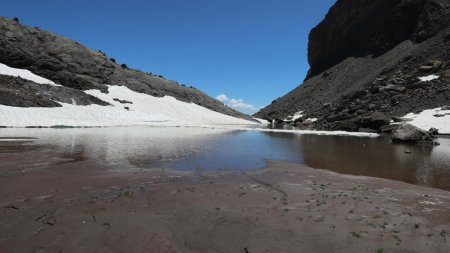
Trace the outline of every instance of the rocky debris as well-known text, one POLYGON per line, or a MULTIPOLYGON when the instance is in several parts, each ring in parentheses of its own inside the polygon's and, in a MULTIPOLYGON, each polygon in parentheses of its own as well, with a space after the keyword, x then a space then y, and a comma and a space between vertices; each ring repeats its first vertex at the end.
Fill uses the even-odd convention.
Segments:
POLYGON ((379 88, 380 92, 388 91, 387 92, 393 91, 402 92, 406 90, 406 88, 404 86, 388 84, 389 85, 385 86, 379 88))
POLYGON ((58 107, 62 106, 59 102, 70 104, 83 105, 88 105, 95 104, 105 106, 110 104, 95 97, 87 94, 82 91, 67 87, 61 86, 54 86, 46 84, 38 84, 31 81, 16 77, 0 75, 0 104, 19 107, 58 107))
POLYGON ((393 131, 391 137, 393 141, 398 142, 416 142, 414 143, 423 142, 433 142, 434 139, 432 133, 429 132, 416 127, 410 124, 406 123, 401 123, 397 128, 397 129, 393 131))
POLYGON ((431 60, 425 65, 419 67, 419 70, 426 72, 427 72, 438 69, 438 68, 442 66, 442 61, 436 60, 431 60))
POLYGON ((367 128, 375 130, 381 129, 379 128, 386 125, 389 125, 391 118, 380 112, 375 112, 370 115, 371 116, 366 117, 361 120, 361 125, 363 128, 367 128))
MULTIPOLYGON (((72 89, 64 90, 68 92, 82 91, 92 89, 97 89, 106 93, 109 85, 118 85, 125 86, 134 91, 158 97, 171 96, 183 102, 191 102, 212 110, 232 116, 252 120, 250 116, 245 115, 225 106, 219 101, 198 90, 191 86, 181 85, 174 81, 167 80, 161 76, 158 76, 138 70, 131 69, 125 64, 116 63, 114 59, 109 57, 103 52, 90 49, 76 42, 59 35, 45 31, 39 28, 26 26, 6 18, 0 17, 0 62, 12 67, 29 70, 35 74, 72 89)), ((18 103, 24 105, 24 100, 32 99, 34 105, 58 106, 54 103, 38 102, 41 98, 30 93, 26 98, 20 96, 20 90, 3 94, 0 103, 5 105, 5 101, 23 101, 18 103)))
POLYGON ((440 0, 383 1, 379 0, 373 1, 339 0, 326 17, 310 34, 309 58, 311 65, 311 69, 305 82, 254 115, 269 120, 276 118, 283 118, 299 111, 318 119, 308 128, 320 130, 334 130, 357 131, 361 128, 369 128, 361 123, 376 112, 391 116, 395 122, 409 121, 401 117, 409 113, 450 105, 450 74, 445 74, 450 68, 450 40, 444 40, 450 32, 450 8, 446 8, 448 1, 440 0), (435 75, 440 78, 424 82, 420 82, 420 77, 435 75), (371 27, 379 27, 374 33, 358 32, 370 30, 371 27), (398 37, 382 36, 384 33, 400 35, 398 37), (379 14, 381 20, 373 21, 379 14), (406 29, 404 25, 411 25, 410 29, 406 29), (385 11, 387 16, 380 15, 385 11), (408 34, 402 34, 407 30, 408 34))

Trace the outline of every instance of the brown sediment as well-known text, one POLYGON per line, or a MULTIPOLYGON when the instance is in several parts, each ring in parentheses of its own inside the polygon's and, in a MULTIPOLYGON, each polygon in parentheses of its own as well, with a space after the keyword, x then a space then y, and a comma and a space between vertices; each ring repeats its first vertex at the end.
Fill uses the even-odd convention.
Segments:
POLYGON ((216 172, 192 173, 173 171, 167 169, 111 171, 89 161, 80 161, 55 165, 42 169, 5 174, 0 179, 0 252, 251 252, 447 252, 450 247, 450 192, 382 179, 344 175, 310 168, 302 165, 270 160, 267 168, 252 172, 216 172))

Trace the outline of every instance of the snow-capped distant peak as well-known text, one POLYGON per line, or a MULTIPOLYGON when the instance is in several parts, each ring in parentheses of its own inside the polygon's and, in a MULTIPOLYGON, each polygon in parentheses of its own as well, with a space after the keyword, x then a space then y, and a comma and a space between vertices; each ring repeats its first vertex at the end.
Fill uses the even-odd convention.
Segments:
POLYGON ((439 76, 435 75, 429 75, 427 76, 419 77, 420 81, 423 82, 431 81, 439 78, 439 76))
POLYGON ((0 63, 0 75, 4 75, 11 76, 20 77, 27 80, 32 81, 36 83, 43 84, 47 84, 55 86, 62 86, 57 84, 52 81, 37 75, 28 70, 15 68, 10 67, 4 64, 0 63))

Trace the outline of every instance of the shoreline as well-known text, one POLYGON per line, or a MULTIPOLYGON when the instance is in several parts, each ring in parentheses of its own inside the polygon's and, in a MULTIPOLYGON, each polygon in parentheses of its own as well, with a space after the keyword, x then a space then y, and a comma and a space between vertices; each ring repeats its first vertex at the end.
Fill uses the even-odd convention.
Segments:
POLYGON ((115 171, 105 172, 100 165, 88 161, 51 167, 42 171, 33 171, 0 177, 3 188, 1 204, 0 249, 10 252, 32 252, 36 250, 74 252, 302 252, 444 252, 450 247, 450 192, 386 179, 346 175, 282 161, 268 161, 268 167, 249 172, 218 171, 187 172, 165 169, 115 171))

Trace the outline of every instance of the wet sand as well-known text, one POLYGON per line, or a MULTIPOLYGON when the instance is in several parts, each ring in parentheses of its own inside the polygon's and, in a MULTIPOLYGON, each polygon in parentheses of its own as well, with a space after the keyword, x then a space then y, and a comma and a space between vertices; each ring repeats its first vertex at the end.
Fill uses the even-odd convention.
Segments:
POLYGON ((164 169, 144 170, 108 170, 90 161, 77 161, 58 164, 26 170, 1 171, 0 220, 0 252, 199 252, 277 252, 450 252, 450 192, 383 179, 342 175, 332 172, 314 169, 302 165, 270 160, 267 168, 251 172, 181 172, 164 169))

